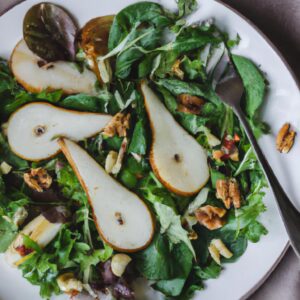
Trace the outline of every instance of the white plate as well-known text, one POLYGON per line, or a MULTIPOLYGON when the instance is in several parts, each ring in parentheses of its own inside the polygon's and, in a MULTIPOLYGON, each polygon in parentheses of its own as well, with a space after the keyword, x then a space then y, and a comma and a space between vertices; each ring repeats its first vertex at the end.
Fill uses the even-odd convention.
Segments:
MULTIPOLYGON (((270 86, 266 103, 264 107, 264 118, 271 126, 271 134, 262 138, 260 144, 281 182, 291 199, 295 201, 296 206, 300 209, 299 169, 300 165, 300 141, 299 136, 292 150, 288 155, 281 155, 275 149, 275 136, 281 126, 285 122, 291 122, 299 133, 300 127, 300 101, 299 88, 285 63, 277 52, 263 36, 248 22, 236 13, 218 2, 211 0, 199 0, 199 10, 191 16, 190 20, 194 22, 207 19, 213 17, 218 25, 234 37, 238 31, 242 39, 241 43, 235 53, 242 54, 254 60, 267 75, 270 86)), ((269 192, 265 198, 265 202, 268 208, 267 212, 262 215, 261 220, 268 229, 270 233, 261 239, 260 243, 254 244, 249 243, 246 253, 235 263, 226 265, 219 279, 206 281, 206 290, 200 292, 195 298, 203 300, 214 299, 233 300, 246 298, 263 282, 275 267, 286 250, 288 243, 288 239, 272 195, 269 192)), ((0 56, 8 58, 15 45, 22 37, 22 23, 25 12, 34 4, 39 3, 39 0, 29 0, 15 7, 0 18, 0 56)), ((78 0, 55 0, 50 2, 59 4, 68 9, 78 21, 81 26, 92 17, 115 13, 134 1, 130 0, 90 0, 86 1, 78 0)), ((33 300, 40 299, 37 288, 30 285, 19 273, 8 266, 0 258, 0 300, 33 300)), ((164 0, 160 2, 171 8, 175 8, 173 0, 164 0)), ((61 299, 64 297, 58 297, 54 299, 61 299)))

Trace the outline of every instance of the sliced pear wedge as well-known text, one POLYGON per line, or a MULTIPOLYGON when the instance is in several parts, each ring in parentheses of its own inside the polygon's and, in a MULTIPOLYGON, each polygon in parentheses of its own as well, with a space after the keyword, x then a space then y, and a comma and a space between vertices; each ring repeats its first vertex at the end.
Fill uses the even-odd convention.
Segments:
POLYGON ((154 232, 154 222, 150 210, 142 200, 135 194, 129 191, 109 175, 105 171, 90 155, 75 143, 67 139, 60 139, 59 143, 62 150, 75 172, 89 199, 90 204, 92 208, 94 220, 100 235, 104 241, 116 250, 124 252, 134 252, 145 248, 151 242, 154 232))
POLYGON ((55 139, 62 136, 77 141, 90 137, 101 131, 104 127, 112 118, 110 115, 81 112, 60 108, 46 103, 36 102, 25 105, 12 114, 8 122, 7 134, 10 147, 14 153, 26 160, 34 161, 38 161, 49 158, 59 152, 60 148, 55 139))
POLYGON ((41 92, 43 90, 57 90, 61 89, 66 94, 74 94, 79 93, 96 94, 95 85, 97 78, 93 72, 85 68, 81 73, 74 63, 62 61, 53 62, 46 64, 41 58, 36 55, 29 49, 24 40, 21 40, 16 46, 11 56, 10 63, 11 69, 16 79, 27 91, 35 93, 41 92))
POLYGON ((152 134, 152 143, 150 153, 150 160, 151 166, 155 174, 164 186, 174 193, 185 196, 189 196, 197 193, 205 185, 209 178, 209 171, 206 154, 204 150, 191 135, 187 132, 179 125, 154 92, 151 90, 146 82, 142 82, 141 88, 144 98, 146 109, 150 123, 152 134))

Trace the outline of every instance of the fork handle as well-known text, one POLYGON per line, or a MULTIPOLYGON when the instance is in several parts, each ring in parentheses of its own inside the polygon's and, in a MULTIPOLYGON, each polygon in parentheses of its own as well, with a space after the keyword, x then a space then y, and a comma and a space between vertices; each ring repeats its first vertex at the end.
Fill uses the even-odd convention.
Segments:
POLYGON ((243 126, 254 151, 261 166, 265 174, 271 189, 277 202, 278 207, 286 228, 288 235, 289 235, 291 244, 295 251, 298 257, 300 258, 300 214, 288 197, 284 191, 273 171, 265 157, 260 147, 257 142, 252 130, 240 106, 234 108, 234 111, 238 117, 243 126))

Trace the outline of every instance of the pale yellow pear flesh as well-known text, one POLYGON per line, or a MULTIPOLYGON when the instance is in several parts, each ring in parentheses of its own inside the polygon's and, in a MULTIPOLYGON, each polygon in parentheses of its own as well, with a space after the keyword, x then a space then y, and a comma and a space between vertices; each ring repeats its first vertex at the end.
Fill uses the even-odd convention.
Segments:
POLYGON ((145 203, 135 194, 125 188, 107 173, 88 153, 75 143, 67 139, 60 139, 59 143, 62 150, 76 174, 88 197, 93 213, 94 220, 99 233, 103 240, 116 250, 124 252, 134 252, 145 248, 151 242, 154 232, 154 223, 151 213, 145 203))
POLYGON ((205 151, 195 139, 179 125, 154 92, 151 90, 146 82, 142 82, 141 88, 144 98, 146 109, 150 123, 152 134, 152 144, 150 154, 150 160, 151 166, 155 174, 164 186, 171 191, 180 195, 188 196, 195 194, 205 185, 209 178, 209 169, 207 161, 207 157, 205 151))
POLYGON ((7 132, 8 140, 10 147, 15 154, 27 160, 33 161, 37 161, 49 158, 59 152, 60 148, 56 140, 59 136, 67 137, 75 141, 79 141, 92 136, 101 131, 112 118, 110 115, 80 112, 61 108, 46 103, 38 102, 25 105, 19 109, 9 118, 7 132))
POLYGON ((11 57, 10 62, 11 69, 17 81, 28 91, 37 93, 43 90, 61 90, 66 94, 84 93, 93 95, 96 94, 95 85, 97 78, 93 72, 85 68, 81 73, 73 62, 58 61, 50 63, 44 66, 38 66, 41 65, 42 59, 33 53, 27 46, 24 40, 21 40, 17 45, 14 50, 11 57))

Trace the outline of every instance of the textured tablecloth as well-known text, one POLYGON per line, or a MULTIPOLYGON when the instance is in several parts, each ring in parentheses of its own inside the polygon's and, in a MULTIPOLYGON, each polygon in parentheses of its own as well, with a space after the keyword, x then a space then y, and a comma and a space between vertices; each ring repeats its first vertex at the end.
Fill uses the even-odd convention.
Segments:
MULTIPOLYGON (((236 9, 244 15, 260 28, 270 39, 277 47, 286 59, 297 76, 300 82, 300 0, 222 0, 226 3, 236 9)), ((291 249, 289 249, 282 261, 272 274, 266 281, 249 299, 254 300, 300 300, 300 263, 291 249)), ((0 14, 14 4, 20 2, 20 0, 0 0, 0 14)), ((121 0, 113 0, 116 1, 123 1, 121 0)), ((234 282, 232 284, 234 289, 234 282)))

